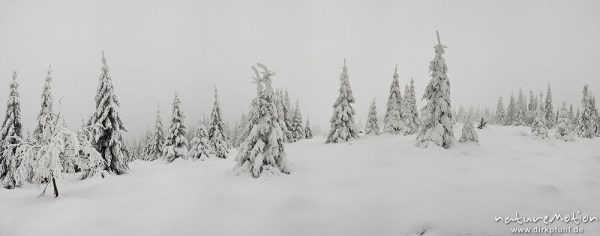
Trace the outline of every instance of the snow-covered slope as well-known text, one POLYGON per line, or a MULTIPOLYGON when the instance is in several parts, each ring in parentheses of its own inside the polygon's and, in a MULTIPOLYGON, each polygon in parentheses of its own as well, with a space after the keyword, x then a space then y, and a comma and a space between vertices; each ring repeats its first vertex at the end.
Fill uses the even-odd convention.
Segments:
MULTIPOLYGON (((364 136, 350 143, 326 144, 324 139, 303 140, 287 146, 289 161, 293 163, 293 174, 287 175, 252 177, 235 175, 233 158, 202 161, 178 160, 170 164, 137 161, 131 164, 130 174, 78 181, 65 180, 61 182, 61 196, 57 199, 49 197, 36 198, 41 189, 33 184, 17 190, 0 190, 0 236, 25 235, 225 235, 511 235, 510 226, 494 222, 494 216, 513 216, 516 211, 525 216, 539 216, 580 211, 584 214, 600 217, 600 139, 579 139, 571 144, 556 140, 538 140, 532 137, 527 127, 490 127, 479 131, 480 144, 457 144, 450 150, 438 148, 421 149, 414 146, 414 136, 364 136)), ((580 224, 586 235, 600 235, 600 223, 580 224)), ((456 124, 454 134, 459 135, 462 127, 456 124)))

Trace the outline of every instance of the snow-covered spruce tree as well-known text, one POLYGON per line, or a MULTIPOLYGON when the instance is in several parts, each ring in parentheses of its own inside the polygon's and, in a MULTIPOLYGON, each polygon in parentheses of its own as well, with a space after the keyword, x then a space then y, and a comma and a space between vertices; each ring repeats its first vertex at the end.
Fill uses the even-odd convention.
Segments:
POLYGON ((594 113, 594 109, 592 102, 591 96, 588 90, 589 90, 588 85, 585 85, 583 91, 582 106, 583 110, 579 116, 577 129, 576 131, 578 136, 584 138, 593 138, 595 134, 594 126, 595 126, 594 122, 596 118, 594 113))
POLYGON ((507 106, 507 110, 505 118, 505 125, 511 125, 509 126, 515 125, 516 121, 516 114, 517 112, 515 99, 513 94, 511 94, 508 107, 507 106))
POLYGON ((464 122, 464 123, 461 136, 459 140, 459 142, 464 143, 478 143, 478 135, 475 130, 473 125, 471 117, 467 117, 464 122))
POLYGON ((330 121, 330 130, 325 143, 333 143, 346 142, 352 139, 360 137, 354 121, 355 111, 351 104, 355 102, 351 87, 349 82, 348 69, 346 65, 346 61, 344 59, 344 64, 342 72, 340 76, 340 82, 339 95, 333 106, 334 111, 330 121))
POLYGON ((527 106, 527 110, 526 117, 527 115, 526 121, 526 125, 528 125, 528 126, 532 124, 535 117, 535 113, 537 108, 537 99, 536 99, 534 94, 533 91, 530 90, 529 99, 529 103, 527 106))
POLYGON ((52 80, 51 73, 51 69, 49 66, 47 73, 42 92, 41 99, 42 99, 41 106, 37 121, 37 125, 33 133, 34 138, 37 142, 44 143, 48 142, 50 140, 44 139, 42 134, 47 127, 51 125, 51 124, 55 119, 55 115, 53 111, 53 99, 51 91, 51 84, 52 80))
POLYGON ((574 111, 573 106, 573 104, 570 104, 568 113, 568 117, 570 121, 569 124, 572 131, 574 131, 576 127, 577 122, 574 111))
POLYGON ((404 95, 403 102, 402 115, 404 122, 404 129, 403 131, 404 135, 410 135, 414 134, 418 132, 420 126, 420 122, 419 115, 416 103, 416 98, 414 85, 414 81, 411 77, 410 85, 406 85, 404 95))
POLYGON ((313 133, 309 120, 308 116, 307 118, 305 128, 305 138, 308 139, 312 139, 313 137, 313 133))
POLYGON ((291 143, 296 141, 292 132, 291 131, 293 125, 294 111, 291 104, 289 94, 287 90, 286 89, 284 94, 282 94, 283 114, 284 114, 283 118, 285 119, 286 127, 284 130, 284 133, 286 128, 289 132, 283 134, 286 135, 286 141, 291 143))
POLYGON ((379 135, 380 131, 379 127, 377 114, 376 103, 375 98, 374 98, 371 104, 369 111, 365 128, 365 134, 370 135, 379 135))
POLYGON ((281 90, 277 90, 275 94, 275 102, 278 113, 278 122, 284 133, 284 140, 285 142, 289 142, 292 137, 291 130, 290 132, 291 127, 289 127, 286 121, 286 116, 285 99, 281 90))
POLYGON ((138 154, 134 153, 134 155, 139 155, 142 160, 148 161, 153 160, 153 143, 152 145, 153 133, 148 126, 144 135, 140 137, 138 145, 142 146, 138 154))
POLYGON ((102 63, 101 74, 99 78, 99 83, 95 99, 95 104, 96 110, 88 122, 89 126, 93 127, 92 141, 93 145, 102 156, 107 164, 105 167, 107 171, 118 175, 127 173, 128 169, 128 165, 125 161, 127 153, 127 147, 121 132, 126 131, 117 109, 120 105, 113 87, 112 81, 103 51, 102 51, 102 63))
MULTIPOLYGON (((536 116, 533 122, 531 129, 532 135, 539 138, 547 138, 548 136, 548 132, 546 122, 546 117, 545 104, 543 103, 539 103, 537 108, 536 111, 536 116)), ((539 99, 543 98, 541 95, 539 99)))
POLYGON ((554 127, 555 121, 555 116, 553 106, 552 98, 552 94, 550 86, 550 84, 548 84, 545 102, 544 104, 545 108, 546 116, 546 124, 548 128, 550 128, 554 127))
POLYGON ((527 110, 525 98, 521 89, 519 89, 519 94, 516 105, 516 111, 515 124, 521 126, 526 124, 527 110))
MULTIPOLYGON (((403 105, 402 97, 398 78, 397 65, 395 71, 393 75, 393 80, 390 86, 390 90, 387 102, 387 109, 384 118, 384 128, 383 130, 385 133, 398 134, 405 129, 404 121, 402 115, 403 115, 402 111, 403 105)), ((364 128, 369 130, 369 127, 364 128)), ((377 135, 379 132, 377 130, 377 135)))
POLYGON ((160 158, 165 154, 164 150, 165 146, 165 139, 166 137, 164 129, 162 120, 160 116, 160 109, 157 105, 157 111, 154 129, 150 141, 149 139, 150 148, 148 154, 148 160, 156 160, 160 158))
POLYGON ((427 87, 423 96, 427 101, 426 105, 421 109, 421 128, 416 139, 416 145, 420 147, 428 147, 431 143, 445 148, 449 148, 455 141, 452 124, 453 118, 451 112, 450 89, 450 82, 447 74, 447 67, 443 55, 445 53, 444 46, 440 43, 439 33, 436 31, 438 43, 435 47, 435 57, 430 63, 430 69, 432 78, 427 87))
POLYGON ((224 134, 224 128, 225 126, 223 120, 219 103, 217 90, 215 86, 215 92, 213 108, 210 117, 210 123, 208 131, 208 136, 209 142, 211 146, 211 151, 213 151, 216 157, 221 158, 226 158, 229 150, 229 147, 227 139, 224 134))
POLYGON ((250 120, 247 129, 250 130, 248 136, 241 145, 236 159, 237 163, 235 169, 241 172, 249 171, 253 177, 258 178, 263 172, 280 172, 289 174, 291 170, 288 163, 284 147, 283 132, 277 121, 277 111, 274 102, 274 94, 272 86, 272 76, 275 74, 262 64, 258 63, 257 66, 252 67, 255 74, 254 81, 257 86, 257 96, 253 102, 255 109, 250 112, 250 120))
POLYGON ((208 134, 205 127, 201 124, 198 128, 195 136, 190 143, 190 150, 188 154, 190 159, 195 160, 202 160, 206 158, 210 157, 211 149, 210 143, 208 139, 208 134))
POLYGON ((505 114, 502 97, 499 97, 497 105, 496 113, 495 118, 495 123, 499 125, 504 125, 505 123, 505 114))
POLYGON ((291 131, 294 138, 294 140, 298 141, 302 139, 305 139, 305 131, 303 125, 303 121, 301 111, 299 105, 297 101, 296 106, 294 112, 292 127, 291 131))
MULTIPOLYGON (((63 173, 74 173, 77 166, 77 171, 81 173, 80 179, 86 178, 104 170, 106 162, 101 155, 86 138, 67 129, 64 121, 59 112, 40 134, 45 142, 26 142, 19 146, 18 152, 22 159, 17 171, 15 180, 19 183, 27 180, 36 183, 43 183, 52 184, 55 198, 59 196, 57 182, 63 178, 63 173)), ((45 193, 46 187, 44 190, 40 196, 45 193)))
POLYGON ((15 180, 16 170, 21 162, 20 157, 17 152, 17 149, 23 141, 22 132, 22 127, 20 101, 20 96, 18 90, 19 85, 17 82, 17 72, 14 70, 10 87, 10 88, 5 117, 0 132, 0 180, 5 188, 14 188, 19 186, 17 180, 15 180))
POLYGON ((165 143, 164 155, 167 162, 171 162, 178 158, 182 158, 186 157, 188 150, 188 141, 185 135, 187 134, 187 129, 184 123, 184 115, 180 108, 181 102, 177 93, 177 91, 174 96, 172 114, 170 126, 167 135, 165 143))
POLYGON ((571 123, 569 117, 568 111, 566 107, 566 103, 564 101, 557 115, 559 119, 556 128, 555 138, 563 140, 564 142, 574 141, 573 133, 571 127, 571 123))
POLYGON ((595 96, 592 94, 590 94, 591 104, 592 109, 593 107, 593 116, 591 117, 594 117, 593 121, 594 133, 596 137, 600 136, 600 111, 599 113, 598 108, 596 105, 595 96))

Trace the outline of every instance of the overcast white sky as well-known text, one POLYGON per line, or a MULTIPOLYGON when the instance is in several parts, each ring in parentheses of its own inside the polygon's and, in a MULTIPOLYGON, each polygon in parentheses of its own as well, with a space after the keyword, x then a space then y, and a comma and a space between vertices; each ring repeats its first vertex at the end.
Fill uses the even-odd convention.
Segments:
POLYGON ((132 136, 137 136, 154 123, 156 104, 160 103, 164 121, 170 116, 172 98, 175 91, 179 92, 188 125, 195 124, 203 112, 210 113, 213 96, 213 85, 218 86, 225 119, 230 122, 237 121, 242 111, 247 111, 251 99, 255 94, 250 66, 260 61, 277 72, 273 86, 288 89, 293 101, 299 99, 301 107, 314 123, 327 129, 333 103, 338 94, 339 76, 344 57, 348 60, 350 80, 357 102, 354 106, 361 117, 365 117, 372 98, 377 97, 378 113, 383 114, 395 63, 398 67, 402 87, 414 76, 419 101, 429 79, 428 66, 434 55, 435 29, 440 31, 442 41, 447 47, 446 61, 448 65, 453 104, 478 104, 494 108, 498 95, 506 97, 522 88, 526 91, 544 91, 548 82, 552 84, 555 106, 563 101, 579 104, 583 84, 589 83, 595 94, 600 94, 600 80, 596 72, 600 64, 600 1, 501 0, 497 1, 399 1, 395 0, 355 1, 228 0, 208 1, 165 1, 147 0, 105 1, 58 0, 52 1, 1 0, 0 7, 0 98, 3 113, 13 68, 20 72, 23 120, 27 128, 32 129, 39 109, 40 95, 46 69, 51 63, 54 73, 54 94, 56 99, 63 97, 62 110, 70 126, 79 127, 82 115, 87 117, 94 109, 94 96, 100 72, 100 51, 105 50, 117 93, 121 101, 121 115, 132 136))

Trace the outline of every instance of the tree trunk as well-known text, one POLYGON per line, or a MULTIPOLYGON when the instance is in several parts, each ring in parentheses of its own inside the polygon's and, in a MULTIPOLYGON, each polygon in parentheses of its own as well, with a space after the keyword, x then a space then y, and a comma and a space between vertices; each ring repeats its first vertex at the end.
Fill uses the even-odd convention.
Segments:
POLYGON ((59 196, 58 190, 57 188, 56 181, 54 177, 52 177, 52 181, 54 192, 54 194, 55 198, 59 196))

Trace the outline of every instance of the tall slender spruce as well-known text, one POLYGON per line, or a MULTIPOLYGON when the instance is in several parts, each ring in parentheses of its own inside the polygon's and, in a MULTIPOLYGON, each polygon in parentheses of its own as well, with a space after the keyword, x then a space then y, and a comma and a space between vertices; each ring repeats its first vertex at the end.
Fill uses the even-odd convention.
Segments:
POLYGON ((340 82, 339 95, 333 106, 334 111, 330 121, 330 130, 325 143, 333 143, 346 142, 352 139, 358 138, 358 129, 357 129, 354 121, 355 111, 352 105, 355 101, 349 81, 348 70, 345 59, 344 64, 340 78, 340 82))
POLYGON ((430 69, 432 78, 427 87, 423 96, 423 100, 427 100, 426 104, 421 111, 421 121, 422 126, 416 138, 416 145, 420 147, 427 147, 432 144, 448 149, 455 141, 453 130, 453 120, 450 96, 450 82, 447 73, 447 67, 443 55, 445 52, 444 47, 441 43, 438 31, 436 32, 438 43, 435 47, 435 57, 430 63, 430 69))

